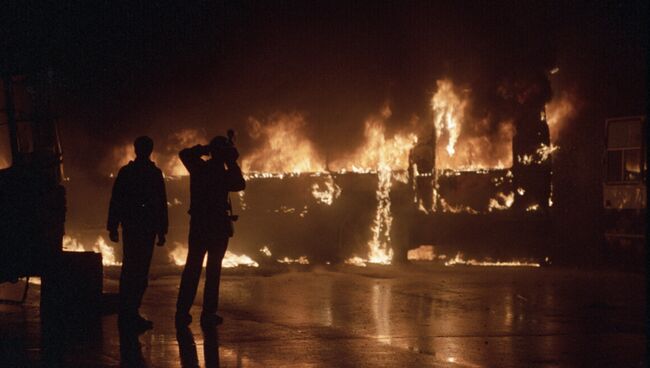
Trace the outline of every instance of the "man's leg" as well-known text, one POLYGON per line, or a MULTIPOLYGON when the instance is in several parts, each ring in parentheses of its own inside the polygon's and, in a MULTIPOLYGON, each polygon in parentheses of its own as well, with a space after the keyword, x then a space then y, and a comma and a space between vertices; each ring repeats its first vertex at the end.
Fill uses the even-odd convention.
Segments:
POLYGON ((120 314, 122 318, 132 319, 139 316, 138 310, 140 306, 143 294, 148 284, 148 275, 153 249, 153 243, 154 237, 149 234, 143 234, 126 230, 123 233, 123 264, 120 279, 120 314))
POLYGON ((120 277, 119 292, 119 313, 121 318, 126 318, 135 314, 134 297, 134 286, 138 271, 138 265, 136 253, 137 244, 133 244, 133 239, 127 231, 123 231, 123 259, 120 277))
POLYGON ((204 288, 203 313, 205 315, 211 315, 216 314, 218 306, 220 280, 222 265, 222 263, 228 243, 228 238, 217 239, 215 243, 211 245, 208 251, 208 257, 206 271, 206 276, 204 288))
POLYGON ((134 286, 134 298, 133 302, 137 314, 141 304, 142 300, 147 287, 148 287, 148 278, 154 246, 155 238, 155 233, 146 233, 144 234, 137 234, 138 244, 139 248, 137 254, 138 271, 137 275, 137 279, 134 286))
POLYGON ((182 274, 179 292, 177 302, 177 308, 176 315, 184 318, 189 317, 189 312, 195 297, 202 269, 202 264, 206 251, 204 246, 201 241, 191 234, 188 246, 188 254, 185 267, 182 274))

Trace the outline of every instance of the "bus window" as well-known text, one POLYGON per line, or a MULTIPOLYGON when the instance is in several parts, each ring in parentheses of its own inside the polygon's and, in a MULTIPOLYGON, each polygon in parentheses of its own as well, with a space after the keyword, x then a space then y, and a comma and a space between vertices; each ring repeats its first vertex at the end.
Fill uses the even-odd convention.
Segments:
POLYGON ((640 148, 641 144, 641 122, 637 119, 632 120, 610 121, 608 128, 608 149, 640 148))
POLYGON ((641 154, 642 142, 641 119, 636 119, 615 120, 609 121, 607 127, 607 149, 606 178, 607 182, 637 182, 643 180, 641 168, 644 163, 641 154))
POLYGON ((635 149, 631 150, 624 150, 624 166, 623 181, 639 181, 641 178, 641 153, 640 149, 635 149))
POLYGON ((609 151, 607 154, 607 182, 618 182, 622 181, 622 151, 618 150, 619 151, 609 151))

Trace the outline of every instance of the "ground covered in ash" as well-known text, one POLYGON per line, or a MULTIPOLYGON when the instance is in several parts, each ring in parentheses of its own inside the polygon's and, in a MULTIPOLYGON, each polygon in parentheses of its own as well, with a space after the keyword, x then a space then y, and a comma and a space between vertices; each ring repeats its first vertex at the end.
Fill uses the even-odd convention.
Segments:
MULTIPOLYGON (((640 274, 603 271, 548 268, 517 268, 445 267, 426 264, 415 264, 406 266, 372 266, 364 268, 349 266, 316 267, 301 265, 285 265, 273 268, 226 270, 223 278, 220 308, 226 322, 215 331, 204 331, 194 322, 188 331, 176 331, 173 319, 180 270, 160 272, 153 276, 141 312, 155 323, 154 329, 139 336, 128 338, 118 333, 116 315, 109 312, 94 324, 87 322, 81 330, 62 332, 54 347, 44 336, 45 326, 40 323, 38 306, 39 286, 33 285, 24 307, 0 305, 0 360, 14 366, 35 367, 46 366, 54 359, 70 367, 115 367, 141 359, 149 367, 211 366, 232 367, 507 367, 604 366, 632 367, 645 365, 645 335, 644 328, 645 294, 644 277, 640 274)), ((106 269, 104 283, 107 305, 117 289, 116 269, 106 269)), ((202 296, 199 292, 192 315, 198 320, 202 296)))

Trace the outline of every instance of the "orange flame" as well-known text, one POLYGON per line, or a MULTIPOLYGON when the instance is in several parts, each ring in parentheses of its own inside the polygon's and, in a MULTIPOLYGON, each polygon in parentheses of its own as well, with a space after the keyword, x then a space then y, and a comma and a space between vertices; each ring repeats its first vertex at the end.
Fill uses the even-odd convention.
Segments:
POLYGON ((381 168, 391 170, 403 170, 408 167, 408 160, 409 152, 413 147, 417 141, 417 135, 411 132, 401 132, 396 134, 391 137, 386 137, 385 120, 391 116, 391 111, 389 107, 385 106, 378 115, 371 116, 365 123, 364 137, 364 141, 360 147, 352 154, 346 157, 334 161, 331 165, 333 170, 338 171, 372 172, 377 171, 381 168))
POLYGON ((108 245, 107 244, 102 236, 98 236, 92 248, 86 249, 82 243, 75 238, 68 235, 64 235, 62 242, 63 251, 74 252, 81 252, 90 251, 102 254, 102 264, 105 266, 118 266, 122 264, 122 262, 117 261, 114 248, 108 245))
POLYGON ((563 92, 554 96, 550 102, 545 107, 546 120, 549 127, 551 142, 557 142, 560 132, 565 126, 568 120, 572 119, 578 113, 579 105, 575 96, 567 92, 563 92))
POLYGON ((464 260, 462 253, 457 253, 455 257, 445 262, 445 266, 463 265, 472 266, 495 267, 534 267, 536 268, 542 266, 538 263, 534 262, 521 261, 517 260, 503 262, 499 261, 479 261, 474 259, 464 260))
MULTIPOLYGON (((258 263, 246 255, 238 255, 227 250, 222 261, 222 267, 227 268, 232 268, 240 266, 255 267, 259 267, 258 263)), ((171 262, 178 266, 184 266, 187 259, 188 249, 186 244, 175 242, 175 247, 171 250, 170 250, 168 255, 171 262)), ((203 261, 203 267, 206 267, 207 261, 207 255, 203 261)))
POLYGON ((473 121, 466 115, 466 110, 469 106, 469 98, 458 94, 451 80, 437 80, 437 90, 431 100, 431 106, 434 118, 433 123, 435 128, 437 141, 436 150, 436 169, 441 170, 449 169, 453 170, 470 171, 495 168, 504 168, 512 166, 512 140, 514 133, 514 128, 512 123, 508 121, 501 123, 497 134, 493 136, 485 135, 471 136, 468 132, 480 131, 488 124, 487 120, 473 121))
POLYGON ((317 153, 312 143, 305 136, 303 130, 306 123, 302 115, 295 113, 289 114, 276 114, 270 117, 265 123, 253 118, 249 118, 250 132, 251 137, 260 143, 256 148, 242 159, 242 169, 247 172, 260 172, 285 173, 290 172, 294 173, 324 171, 324 162, 317 153))

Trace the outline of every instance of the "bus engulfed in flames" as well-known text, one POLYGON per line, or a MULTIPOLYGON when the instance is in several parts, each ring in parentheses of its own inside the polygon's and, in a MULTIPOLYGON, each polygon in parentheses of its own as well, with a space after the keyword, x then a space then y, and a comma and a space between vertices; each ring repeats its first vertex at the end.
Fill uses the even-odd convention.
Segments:
MULTIPOLYGON (((450 80, 439 80, 431 101, 431 119, 418 119, 395 132, 388 134, 386 121, 392 116, 388 104, 365 121, 364 139, 356 150, 338 157, 323 157, 304 133, 308 121, 299 113, 275 114, 266 119, 249 118, 249 134, 256 148, 243 154, 241 162, 248 183, 247 190, 231 197, 235 211, 241 215, 231 245, 238 253, 228 252, 223 267, 245 266, 258 267, 257 257, 271 257, 259 249, 273 249, 274 259, 282 263, 345 263, 360 266, 371 264, 391 264, 396 260, 429 260, 423 252, 406 254, 422 244, 434 244, 446 254, 457 254, 444 260, 444 265, 509 266, 539 266, 539 263, 511 259, 542 259, 551 198, 551 163, 553 154, 559 149, 550 139, 548 131, 556 138, 565 115, 575 112, 563 94, 561 103, 553 101, 546 107, 556 110, 540 112, 537 124, 547 131, 538 142, 522 144, 517 120, 505 120, 488 129, 488 121, 471 117, 471 91, 458 89, 450 80), (460 251, 472 257, 465 261, 460 251)), ((183 203, 188 203, 188 178, 174 152, 182 147, 206 142, 205 137, 192 130, 182 130, 165 152, 154 154, 154 158, 167 174, 172 232, 186 233, 186 209, 183 203)), ((183 265, 187 249, 184 241, 178 241, 169 253, 170 262, 183 265)))

